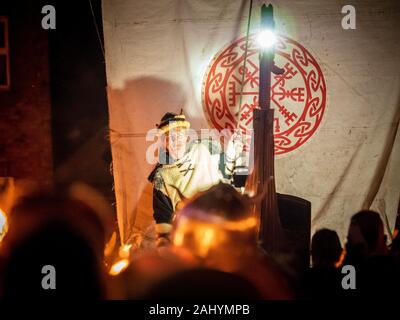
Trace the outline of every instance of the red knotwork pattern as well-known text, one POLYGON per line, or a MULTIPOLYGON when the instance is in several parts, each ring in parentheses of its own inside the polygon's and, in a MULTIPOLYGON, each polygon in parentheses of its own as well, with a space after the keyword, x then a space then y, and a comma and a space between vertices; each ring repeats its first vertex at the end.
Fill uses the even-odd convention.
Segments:
MULTIPOLYGON (((317 62, 307 50, 297 42, 285 36, 277 36, 275 62, 277 66, 284 68, 285 72, 281 75, 272 74, 271 87, 271 107, 275 109, 274 130, 275 154, 277 155, 289 152, 297 148, 307 141, 315 132, 320 124, 323 116, 326 104, 326 85, 321 69, 317 62)), ((243 66, 246 41, 245 37, 238 39, 215 55, 204 77, 202 97, 203 109, 210 124, 218 130, 240 128, 244 131, 252 128, 253 109, 258 107, 259 73, 259 58, 258 49, 255 44, 254 35, 249 36, 246 70, 243 66), (243 71, 245 74, 243 88, 242 102, 239 107, 243 71)))

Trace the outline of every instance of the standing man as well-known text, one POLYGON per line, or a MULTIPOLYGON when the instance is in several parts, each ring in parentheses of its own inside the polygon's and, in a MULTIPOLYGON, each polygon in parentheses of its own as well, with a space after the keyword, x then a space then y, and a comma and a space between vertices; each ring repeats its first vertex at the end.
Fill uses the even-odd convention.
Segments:
POLYGON ((230 183, 233 175, 235 161, 243 148, 243 142, 233 136, 228 143, 227 152, 223 154, 219 141, 211 140, 201 140, 189 141, 188 130, 190 126, 184 115, 168 112, 162 118, 160 123, 157 127, 161 138, 162 144, 159 154, 159 162, 148 178, 153 184, 153 216, 155 220, 157 234, 162 237, 167 237, 172 228, 171 224, 174 218, 174 212, 181 207, 184 199, 192 196, 198 192, 203 191, 220 182, 230 183))

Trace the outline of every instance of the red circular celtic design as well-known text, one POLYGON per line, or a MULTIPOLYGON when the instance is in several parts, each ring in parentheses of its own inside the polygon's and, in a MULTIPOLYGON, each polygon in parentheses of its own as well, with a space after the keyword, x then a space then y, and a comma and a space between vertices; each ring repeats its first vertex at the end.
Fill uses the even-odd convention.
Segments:
MULTIPOLYGON (((286 71, 281 75, 271 75, 271 107, 275 109, 274 124, 274 142, 276 155, 282 154, 292 151, 302 145, 314 134, 321 122, 326 104, 326 84, 320 67, 310 52, 297 42, 285 36, 277 36, 277 42, 275 46, 275 64, 286 71)), ((203 108, 209 123, 218 130, 239 128, 243 130, 252 129, 253 109, 258 107, 259 75, 259 51, 255 43, 255 35, 251 35, 249 38, 246 65, 245 71, 244 65, 246 38, 241 38, 233 42, 216 54, 209 66, 204 78, 202 96, 203 108), (241 89, 242 91, 242 103, 240 104, 241 89), (242 88, 242 79, 244 71, 243 89, 242 88)))

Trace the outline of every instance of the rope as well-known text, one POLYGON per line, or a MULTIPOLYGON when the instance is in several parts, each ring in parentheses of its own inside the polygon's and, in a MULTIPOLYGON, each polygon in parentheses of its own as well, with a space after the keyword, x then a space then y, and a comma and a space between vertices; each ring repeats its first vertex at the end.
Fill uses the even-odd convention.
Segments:
POLYGON ((103 45, 100 34, 99 30, 95 17, 94 11, 93 9, 91 0, 89 0, 89 3, 92 15, 93 20, 97 34, 101 49, 103 56, 104 60, 105 58, 105 53, 103 45))

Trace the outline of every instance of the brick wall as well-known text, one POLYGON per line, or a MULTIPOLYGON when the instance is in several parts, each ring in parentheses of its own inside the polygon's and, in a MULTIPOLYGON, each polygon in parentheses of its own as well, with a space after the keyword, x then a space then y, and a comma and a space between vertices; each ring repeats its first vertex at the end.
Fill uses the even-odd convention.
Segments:
POLYGON ((41 29, 41 5, 36 4, 32 1, 25 1, 21 5, 0 3, 0 15, 9 16, 9 32, 11 60, 11 91, 0 91, 0 160, 6 161, 9 174, 19 179, 27 179, 32 180, 42 185, 48 185, 52 183, 52 155, 51 122, 48 51, 48 31, 41 29))

